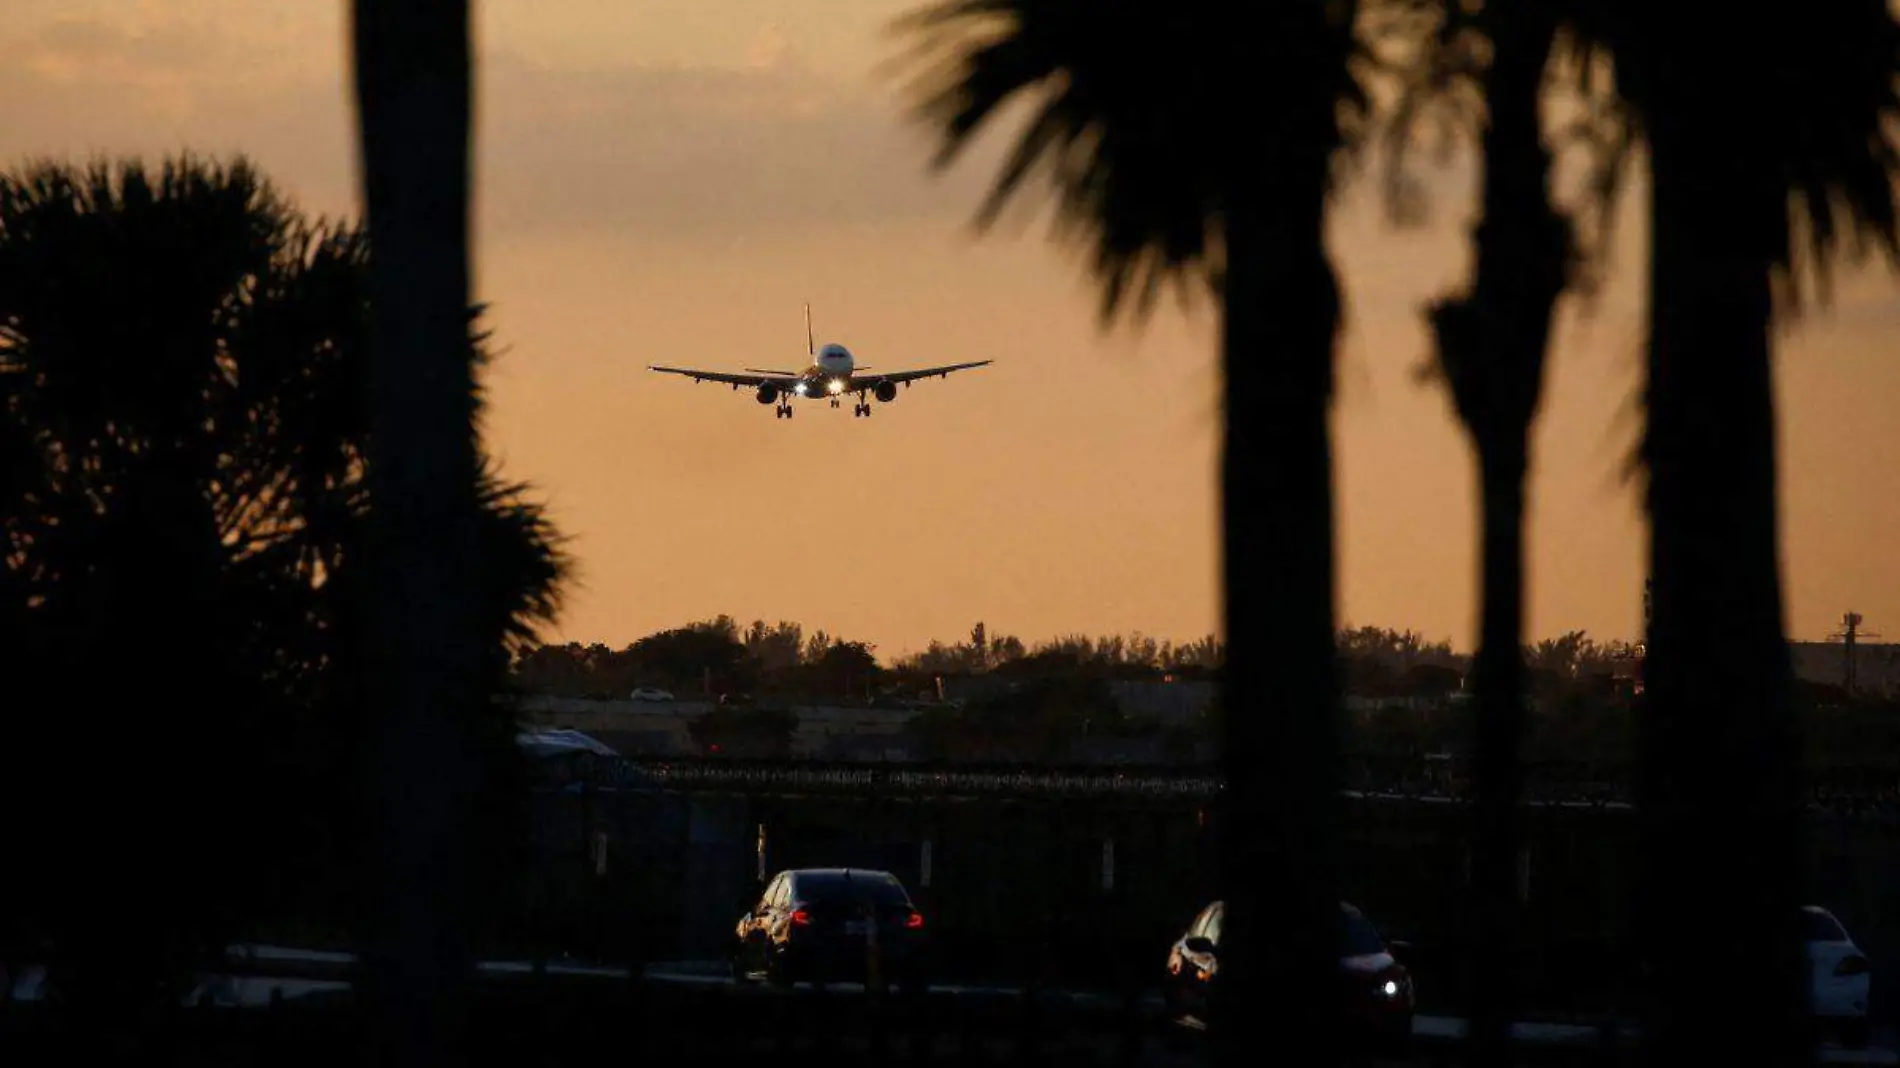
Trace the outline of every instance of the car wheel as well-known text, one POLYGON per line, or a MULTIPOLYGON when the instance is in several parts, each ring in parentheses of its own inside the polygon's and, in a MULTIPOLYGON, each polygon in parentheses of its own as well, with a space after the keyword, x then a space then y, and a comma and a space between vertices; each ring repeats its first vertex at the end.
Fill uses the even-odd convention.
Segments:
POLYGON ((772 986, 783 989, 792 987, 795 983, 784 962, 767 946, 763 951, 766 979, 772 986))
POLYGON ((1860 1050, 1866 1049, 1870 1040, 1870 1030, 1869 1021, 1864 1017, 1842 1021, 1839 1030, 1841 1045, 1847 1049, 1860 1050))
POLYGON ((746 964, 744 947, 738 947, 729 957, 730 978, 735 985, 751 985, 756 981, 746 964))

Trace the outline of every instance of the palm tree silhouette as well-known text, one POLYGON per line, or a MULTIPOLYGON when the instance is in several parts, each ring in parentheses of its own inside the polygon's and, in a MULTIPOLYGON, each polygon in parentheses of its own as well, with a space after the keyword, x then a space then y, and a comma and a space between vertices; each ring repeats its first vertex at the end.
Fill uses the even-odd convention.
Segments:
POLYGON ((1666 951, 1651 962, 1655 986, 1645 1033, 1658 1064, 1686 1056, 1792 1065, 1812 1058, 1803 1020, 1803 969, 1797 911, 1802 888, 1799 770, 1780 577, 1771 330, 1800 307, 1803 271, 1814 268, 1825 297, 1828 263, 1841 247, 1899 252, 1894 193, 1900 28, 1883 0, 1844 0, 1830 5, 1774 5, 1726 20, 1718 33, 1635 2, 1588 8, 1582 31, 1611 51, 1617 85, 1649 150, 1651 254, 1645 463, 1653 598, 1647 643, 1640 782, 1647 878, 1638 918, 1649 946, 1693 911, 1699 926, 1723 933, 1693 963, 1666 951))
MULTIPOLYGON (((1520 914, 1516 862, 1523 845, 1518 808, 1523 790, 1522 754, 1526 725, 1523 643, 1523 528, 1530 431, 1537 412, 1554 306, 1569 281, 1573 244, 1571 223, 1550 201, 1550 158, 1540 124, 1540 99, 1562 12, 1556 6, 1531 0, 1466 9, 1461 5, 1416 4, 1438 23, 1422 36, 1413 27, 1401 45, 1421 46, 1418 87, 1439 95, 1475 90, 1482 102, 1482 216, 1474 229, 1475 275, 1467 292, 1435 301, 1427 314, 1436 341, 1435 377, 1444 382, 1476 453, 1482 501, 1481 637, 1474 665, 1476 819, 1472 850, 1470 1033, 1476 1065, 1506 1065, 1517 986, 1513 952, 1520 914)), ((1407 98, 1391 126, 1395 160, 1402 160, 1416 105, 1407 98)))
MULTIPOLYGON (((0 523, 10 548, 0 575, 14 685, 25 693, 61 693, 69 715, 96 726, 94 805, 54 808, 12 842, 15 862, 40 873, 9 911, 53 940, 58 988, 114 1027, 184 972, 203 969, 246 924, 277 921, 342 896, 334 875, 354 854, 352 753, 359 733, 357 559, 371 515, 366 478, 367 238, 358 226, 308 221, 243 158, 224 165, 181 156, 157 166, 36 164, 0 176, 0 451, 9 458, 0 523), (157 716, 127 696, 128 680, 142 693, 190 694, 189 716, 157 716), (112 850, 91 849, 86 821, 102 807, 113 812, 123 838, 112 850), (125 881, 125 873, 164 872, 127 890, 110 911, 90 907, 100 881, 125 881)), ((477 586, 484 645, 496 661, 554 609, 566 564, 543 514, 489 470, 481 482, 484 581, 477 586)), ((0 786, 18 806, 38 805, 64 782, 44 753, 69 743, 72 718, 16 721, 0 759, 0 786)), ((487 359, 485 337, 472 332, 465 343, 476 359, 487 359)))
POLYGON ((220 443, 205 397, 220 385, 222 322, 248 276, 267 273, 287 213, 248 166, 214 167, 185 158, 160 167, 35 165, 0 178, 0 360, 0 412, 10 460, 0 514, 7 546, 0 592, 9 604, 9 682, 64 714, 15 716, 1 774, 15 802, 38 808, 58 788, 43 763, 78 721, 104 730, 91 762, 94 806, 111 811, 123 840, 111 851, 84 847, 78 821, 49 812, 12 843, 15 859, 34 874, 8 913, 26 912, 52 943, 52 983, 74 1002, 87 1040, 122 1033, 197 962, 189 958, 219 921, 229 882, 243 871, 228 860, 229 839, 199 816, 215 795, 216 778, 249 739, 244 675, 227 660, 202 655, 242 641, 243 622, 224 610, 226 554, 204 488, 215 475, 220 443), (128 681, 143 692, 194 696, 190 725, 127 710, 128 681), (82 907, 98 887, 159 870, 168 875, 120 896, 110 911, 82 907), (170 755, 162 773, 150 757, 170 755))
POLYGON ((1210 0, 1149 4, 1084 0, 948 0, 900 20, 924 66, 917 114, 941 135, 937 166, 947 165, 1009 103, 1026 96, 1038 104, 978 214, 986 226, 1038 169, 1055 187, 1060 235, 1087 243, 1107 326, 1125 307, 1145 318, 1163 286, 1206 282, 1221 300, 1225 419, 1221 476, 1228 660, 1223 728, 1227 789, 1220 820, 1225 898, 1221 996, 1231 1004, 1223 1047, 1234 1060, 1251 1056, 1243 1021, 1270 1005, 1295 1049, 1336 1050, 1336 1004, 1312 978, 1336 969, 1340 918, 1336 846, 1339 762, 1329 406, 1341 300, 1322 232, 1339 153, 1354 137, 1364 101, 1354 67, 1356 3, 1290 2, 1256 10, 1210 0))
POLYGON ((355 76, 371 254, 371 496, 376 529, 372 543, 371 640, 366 647, 368 693, 379 737, 369 751, 379 783, 373 807, 378 864, 363 983, 391 1061, 430 1065, 455 1055, 465 1010, 470 961, 468 895, 473 843, 464 799, 479 792, 470 722, 489 704, 471 590, 480 570, 476 522, 476 388, 468 345, 471 60, 468 0, 413 5, 387 0, 355 0, 352 6, 355 76))

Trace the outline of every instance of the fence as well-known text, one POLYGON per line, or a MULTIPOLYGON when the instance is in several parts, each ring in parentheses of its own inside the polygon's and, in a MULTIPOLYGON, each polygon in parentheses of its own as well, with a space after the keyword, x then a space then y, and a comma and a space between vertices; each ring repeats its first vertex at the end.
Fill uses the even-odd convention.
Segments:
MULTIPOLYGON (((1169 943, 1215 891, 1214 858, 1219 810, 1195 789, 1080 774, 1035 798, 1021 797, 1021 774, 975 780, 987 797, 944 775, 811 769, 789 790, 783 770, 697 767, 663 782, 669 790, 568 794, 544 799, 546 824, 560 843, 549 869, 575 873, 556 899, 591 926, 547 924, 585 955, 617 960, 718 959, 733 924, 755 899, 763 875, 788 867, 837 865, 887 869, 903 880, 926 913, 946 977, 1117 985, 1158 968, 1169 943), (586 827, 608 833, 607 877, 589 874, 586 827), (887 796, 872 788, 905 787, 887 796)), ((1630 893, 1635 879, 1634 813, 1625 805, 1552 801, 1527 813, 1525 996, 1541 1009, 1572 1012, 1613 1011, 1628 974, 1630 893)), ((1422 1002, 1438 1012, 1461 1008, 1469 811, 1462 805, 1357 793, 1347 801, 1344 824, 1346 893, 1391 937, 1411 941, 1422 1002)), ((1880 890, 1900 880, 1900 820, 1816 815, 1811 821, 1811 899, 1835 910, 1877 964, 1876 991, 1900 958, 1900 917, 1880 890)), ((1876 1015, 1893 1013, 1877 993, 1876 1015)))

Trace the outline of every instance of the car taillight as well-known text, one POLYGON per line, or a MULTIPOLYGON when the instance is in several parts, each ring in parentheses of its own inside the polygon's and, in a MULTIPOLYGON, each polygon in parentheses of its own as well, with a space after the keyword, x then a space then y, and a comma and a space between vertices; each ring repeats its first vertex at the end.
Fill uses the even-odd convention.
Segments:
POLYGON ((804 909, 799 909, 792 912, 790 918, 791 922, 796 925, 809 925, 811 922, 810 914, 804 909))
POLYGON ((913 910, 908 915, 905 922, 906 929, 921 929, 924 925, 924 919, 921 913, 913 910))
POLYGON ((1840 961, 1834 971, 1834 975, 1841 977, 1865 974, 1870 970, 1868 960, 1861 956, 1849 956, 1840 961))

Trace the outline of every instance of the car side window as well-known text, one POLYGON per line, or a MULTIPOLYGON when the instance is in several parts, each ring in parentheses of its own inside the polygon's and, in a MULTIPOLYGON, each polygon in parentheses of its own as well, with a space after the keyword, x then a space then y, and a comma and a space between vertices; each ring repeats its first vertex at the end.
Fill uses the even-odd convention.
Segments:
POLYGON ((776 905, 776 899, 785 881, 785 877, 781 874, 772 881, 761 896, 757 909, 760 913, 768 910, 776 905))
POLYGON ((1204 908, 1193 920, 1187 933, 1187 937, 1203 937, 1213 912, 1213 905, 1204 908))

